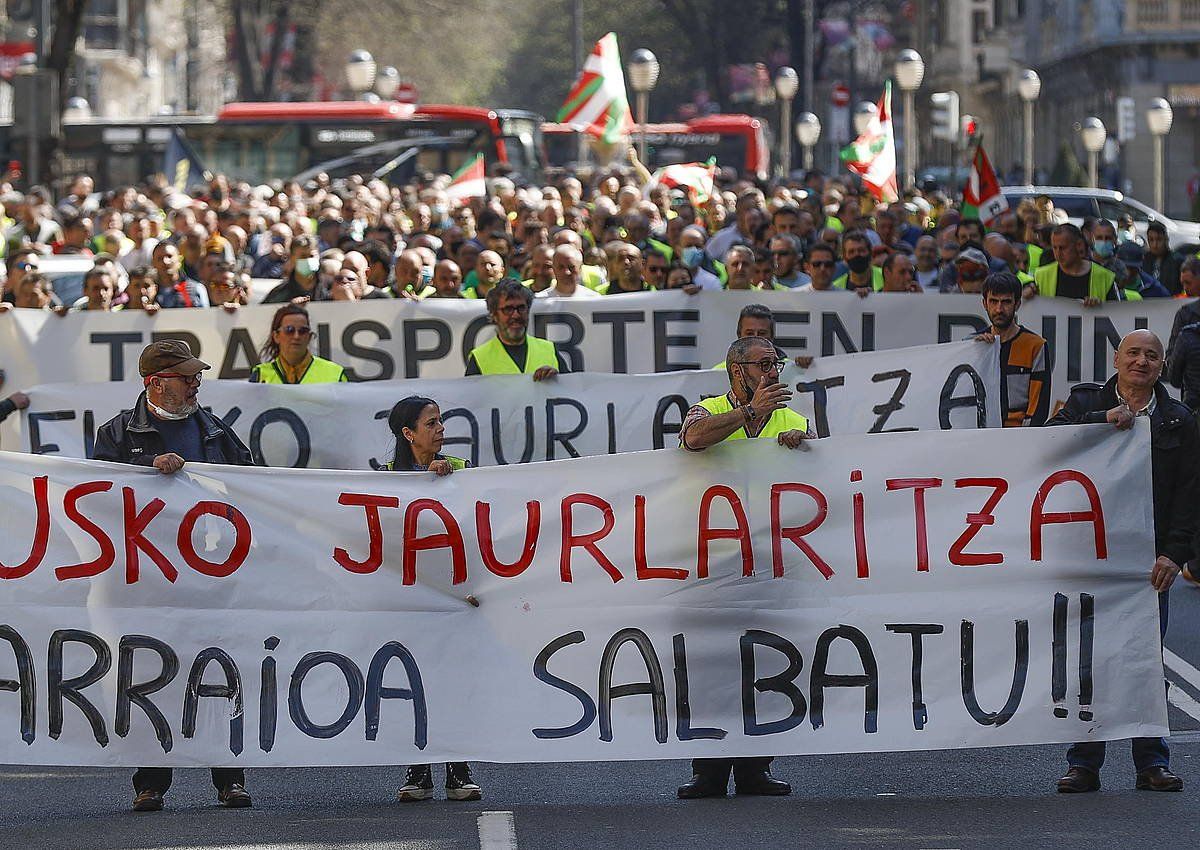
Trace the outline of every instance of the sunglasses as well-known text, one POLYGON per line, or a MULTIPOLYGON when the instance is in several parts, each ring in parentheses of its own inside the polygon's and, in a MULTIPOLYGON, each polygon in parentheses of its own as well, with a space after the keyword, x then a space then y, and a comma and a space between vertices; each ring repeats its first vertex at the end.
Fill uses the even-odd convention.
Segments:
POLYGON ((288 336, 297 336, 306 337, 312 334, 312 329, 307 326, 283 326, 279 328, 279 332, 288 336))

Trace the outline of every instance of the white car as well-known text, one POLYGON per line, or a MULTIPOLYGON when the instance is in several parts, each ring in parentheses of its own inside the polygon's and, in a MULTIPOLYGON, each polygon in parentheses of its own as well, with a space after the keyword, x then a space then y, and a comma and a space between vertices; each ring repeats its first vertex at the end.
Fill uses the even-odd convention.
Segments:
POLYGON ((1064 210, 1072 223, 1080 224, 1085 217, 1105 218, 1116 224, 1121 215, 1130 215, 1138 232, 1144 239, 1147 225, 1153 221, 1160 221, 1166 229, 1171 248, 1186 253, 1194 253, 1200 246, 1200 224, 1172 219, 1142 203, 1117 191, 1074 187, 1032 186, 1005 186, 1000 189, 1013 210, 1021 200, 1045 195, 1051 198, 1056 208, 1064 210))

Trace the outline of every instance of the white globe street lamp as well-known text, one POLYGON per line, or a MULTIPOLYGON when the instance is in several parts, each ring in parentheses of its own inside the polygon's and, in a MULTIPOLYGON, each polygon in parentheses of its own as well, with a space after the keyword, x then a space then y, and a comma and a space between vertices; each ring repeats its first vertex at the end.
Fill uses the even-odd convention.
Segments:
POLYGON ((371 90, 375 83, 376 75, 376 64, 372 54, 365 50, 355 50, 350 56, 345 68, 346 79, 349 87, 354 94, 359 96, 371 90))
POLYGON ((869 125, 877 116, 878 112, 876 104, 868 101, 863 101, 855 106, 853 116, 853 125, 856 135, 860 136, 865 133, 869 125))
POLYGON ((1099 153, 1104 147, 1107 137, 1107 132, 1103 122, 1098 118, 1093 116, 1087 118, 1082 122, 1080 130, 1084 146, 1088 154, 1088 169, 1090 186, 1097 189, 1098 183, 1097 166, 1099 153))
POLYGON ((910 188, 915 185, 915 172, 917 139, 915 123, 915 112, 913 103, 915 91, 920 87, 925 71, 925 65, 919 53, 911 49, 906 49, 901 51, 896 61, 894 69, 896 80, 903 93, 904 111, 904 137, 905 157, 904 185, 910 188))
POLYGON ((813 149, 819 140, 822 128, 818 116, 811 112, 803 112, 798 115, 795 126, 796 140, 801 144, 804 154, 804 170, 811 170, 813 166, 813 149))
POLYGON ((1150 135, 1154 136, 1154 208, 1161 213, 1164 205, 1163 194, 1163 144, 1166 140, 1167 133, 1171 132, 1171 124, 1175 119, 1175 115, 1171 110, 1171 104, 1167 102, 1166 98, 1157 97, 1150 101, 1150 106, 1146 111, 1146 123, 1150 125, 1150 135))
POLYGON ((640 125, 640 136, 638 146, 639 158, 644 164, 647 158, 647 146, 648 100, 649 94, 656 85, 660 71, 660 65, 655 55, 649 49, 641 48, 633 51, 627 69, 630 86, 634 89, 637 118, 640 125))
POLYGON ((386 101, 393 99, 400 83, 400 75, 397 69, 393 66, 388 65, 379 70, 374 85, 374 89, 381 99, 386 101))

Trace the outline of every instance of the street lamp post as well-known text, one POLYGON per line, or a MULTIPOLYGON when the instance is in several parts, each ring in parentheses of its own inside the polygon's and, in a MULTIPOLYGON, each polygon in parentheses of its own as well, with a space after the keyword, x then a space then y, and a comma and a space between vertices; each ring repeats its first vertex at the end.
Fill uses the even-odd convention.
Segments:
POLYGON ((1031 185, 1035 184, 1034 169, 1033 124, 1034 118, 1034 105, 1040 94, 1041 82, 1039 75, 1033 69, 1025 69, 1021 73, 1018 83, 1018 92, 1023 102, 1024 108, 1024 170, 1027 184, 1031 185))
POLYGON ((803 166, 806 171, 811 171, 813 167, 813 150, 820 138, 821 126, 818 116, 811 112, 804 112, 798 115, 795 126, 796 140, 801 144, 803 151, 803 166))
POLYGON ((1149 129, 1154 139, 1154 156, 1153 160, 1154 178, 1154 208, 1161 214, 1164 210, 1164 185, 1163 164, 1164 140, 1173 123, 1173 111, 1168 101, 1162 97, 1152 99, 1146 114, 1149 129))
POLYGON ((345 72, 348 86, 356 97, 360 97, 370 91, 376 82, 376 64, 372 54, 365 50, 355 50, 351 55, 345 67, 345 72))
POLYGON ((876 104, 868 101, 862 101, 855 106, 852 120, 854 129, 856 136, 861 136, 865 133, 871 122, 877 117, 878 111, 876 104))
POLYGON ((1107 139, 1107 131, 1102 121, 1098 118, 1093 116, 1085 119, 1081 125, 1081 133, 1084 146, 1088 154, 1088 167, 1089 181, 1091 188, 1098 188, 1098 176, 1097 172, 1098 154, 1102 150, 1107 139))
POLYGON ((629 82, 635 93, 637 112, 637 119, 641 130, 638 149, 639 158, 644 164, 647 158, 648 96, 656 85, 660 69, 659 61, 649 49, 641 48, 633 52, 628 67, 629 82))
POLYGON ((905 153, 905 176, 904 185, 909 188, 915 186, 915 171, 917 139, 915 123, 914 97, 915 91, 919 88, 924 76, 925 66, 921 56, 913 49, 904 49, 898 56, 894 69, 896 80, 903 93, 905 122, 904 129, 905 153))
POLYGON ((774 81, 775 90, 780 102, 779 147, 778 155, 781 175, 785 181, 791 170, 791 139, 788 131, 791 125, 791 110, 792 102, 798 90, 799 80, 797 72, 789 66, 783 66, 778 71, 774 81))

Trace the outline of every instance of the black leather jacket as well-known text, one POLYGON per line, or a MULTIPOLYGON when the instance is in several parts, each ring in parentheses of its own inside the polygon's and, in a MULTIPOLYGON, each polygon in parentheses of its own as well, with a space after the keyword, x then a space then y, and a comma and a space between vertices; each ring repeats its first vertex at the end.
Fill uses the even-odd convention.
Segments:
MULTIPOLYGON (((1197 471, 1200 458, 1200 433, 1195 415, 1187 406, 1171 397, 1161 383, 1155 385, 1156 407, 1151 419, 1152 483, 1156 554, 1165 555, 1181 566, 1194 557, 1194 539, 1197 528, 1197 471)), ((1104 384, 1086 383, 1074 386, 1067 402, 1046 425, 1105 423, 1107 411, 1118 406, 1115 376, 1104 384)))

